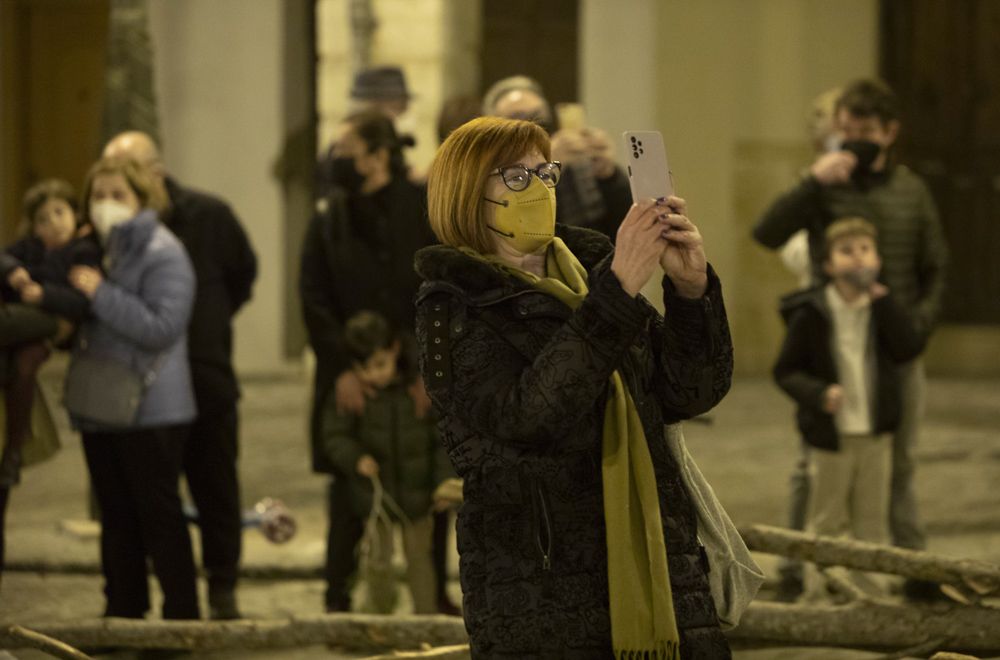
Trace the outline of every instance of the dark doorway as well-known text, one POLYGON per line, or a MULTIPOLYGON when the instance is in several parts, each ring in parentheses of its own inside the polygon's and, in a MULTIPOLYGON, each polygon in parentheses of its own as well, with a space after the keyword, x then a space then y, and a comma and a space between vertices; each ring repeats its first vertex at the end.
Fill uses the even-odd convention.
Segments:
POLYGON ((20 223, 20 200, 26 188, 41 178, 60 177, 79 187, 87 169, 98 153, 99 147, 109 9, 109 0, 3 0, 0 4, 0 61, 3 65, 0 77, 0 95, 3 105, 0 132, 3 181, 0 192, 0 238, 5 243, 10 241, 20 223))
POLYGON ((903 126, 899 147, 901 159, 927 180, 938 203, 951 256, 943 320, 962 323, 1000 323, 1000 36, 1000 3, 993 0, 881 0, 881 74, 901 97, 903 126))
POLYGON ((550 103, 573 102, 578 101, 578 40, 579 0, 549 0, 543 3, 532 0, 483 0, 483 34, 481 82, 482 92, 499 79, 518 74, 529 75, 541 84, 550 103))

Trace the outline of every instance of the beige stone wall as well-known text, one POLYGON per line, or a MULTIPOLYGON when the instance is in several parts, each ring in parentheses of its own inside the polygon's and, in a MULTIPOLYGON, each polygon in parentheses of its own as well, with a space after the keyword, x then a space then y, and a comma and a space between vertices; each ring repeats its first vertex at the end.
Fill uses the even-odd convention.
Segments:
POLYGON ((231 204, 247 231, 259 258, 259 274, 250 303, 241 311, 235 322, 234 360, 239 373, 272 371, 283 366, 284 300, 290 287, 294 292, 295 282, 289 282, 284 269, 285 229, 282 186, 273 173, 274 164, 281 156, 284 140, 282 59, 284 39, 284 9, 281 0, 156 0, 150 3, 150 31, 154 46, 156 79, 164 156, 169 171, 183 183, 219 195, 231 204))
MULTIPOLYGON (((402 67, 414 98, 408 112, 398 126, 417 137, 417 146, 407 154, 408 160, 417 170, 425 170, 437 146, 435 125, 442 102, 451 95, 475 93, 478 86, 481 0, 373 0, 373 9, 378 25, 374 33, 371 65, 394 65, 402 67)), ((318 53, 317 90, 320 125, 318 133, 319 149, 328 144, 337 124, 349 111, 349 93, 352 78, 351 59, 350 0, 319 0, 317 4, 317 47, 318 53)))

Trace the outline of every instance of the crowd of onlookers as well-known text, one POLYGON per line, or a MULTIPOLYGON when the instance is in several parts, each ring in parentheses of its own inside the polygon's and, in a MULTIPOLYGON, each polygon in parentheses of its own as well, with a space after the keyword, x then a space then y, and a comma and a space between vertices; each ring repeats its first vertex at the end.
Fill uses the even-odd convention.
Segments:
MULTIPOLYGON (((241 549, 241 506, 237 474, 239 385, 232 366, 232 319, 250 299, 258 265, 246 233, 228 203, 173 179, 150 135, 131 131, 114 136, 86 175, 81 196, 65 181, 46 178, 23 196, 24 235, 0 253, 0 379, 6 412, 0 478, 0 531, 10 489, 20 481, 21 466, 44 457, 49 425, 34 377, 53 349, 69 351, 64 404, 82 441, 101 528, 101 556, 108 616, 142 618, 150 608, 146 574, 149 561, 163 591, 163 618, 199 619, 195 563, 177 484, 183 474, 198 513, 211 618, 239 618, 236 589, 241 549)), ((780 302, 788 330, 774 369, 775 381, 798 405, 796 419, 802 438, 790 502, 790 527, 919 549, 926 545, 914 497, 913 453, 923 408, 925 375, 920 357, 940 309, 947 255, 935 206, 925 183, 895 157, 901 118, 894 93, 878 81, 860 80, 818 98, 814 127, 816 160, 761 216, 752 236, 768 248, 779 248, 803 285, 780 302)), ((325 609, 348 612, 358 570, 369 585, 369 609, 387 613, 395 607, 393 527, 400 527, 415 612, 460 613, 445 590, 448 533, 463 491, 454 466, 470 459, 437 436, 440 417, 424 379, 436 365, 419 365, 414 304, 422 280, 414 268, 415 253, 444 239, 428 223, 427 180, 405 161, 413 138, 396 130, 411 96, 400 68, 381 67, 358 72, 352 90, 352 109, 316 162, 316 209, 302 246, 298 287, 316 368, 309 428, 313 470, 329 474, 325 609)), ((494 83, 480 100, 461 96, 445 103, 438 126, 441 141, 478 115, 533 121, 548 134, 556 222, 599 232, 613 243, 633 204, 628 181, 604 132, 584 124, 572 109, 556 114, 536 80, 516 75, 494 83)), ((782 568, 781 597, 824 597, 820 576, 790 563, 782 568)), ((926 596, 935 586, 910 580, 905 593, 926 596)), ((856 576, 863 589, 885 590, 877 580, 856 576)), ((542 172, 520 164, 529 180, 542 172)))

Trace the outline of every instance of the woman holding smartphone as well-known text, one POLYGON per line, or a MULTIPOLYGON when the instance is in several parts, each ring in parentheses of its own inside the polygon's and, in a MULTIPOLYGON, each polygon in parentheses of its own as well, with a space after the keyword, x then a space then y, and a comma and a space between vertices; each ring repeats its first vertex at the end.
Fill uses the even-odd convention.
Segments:
POLYGON ((598 232, 555 224, 555 193, 561 174, 543 130, 531 122, 480 117, 453 132, 440 149, 428 175, 429 222, 443 245, 418 251, 415 267, 425 281, 417 300, 417 328, 424 382, 442 420, 440 428, 453 465, 464 480, 464 504, 459 514, 458 535, 465 618, 475 658, 574 657, 713 658, 731 657, 720 628, 698 539, 695 512, 663 437, 663 424, 703 413, 718 403, 730 387, 732 348, 719 280, 707 263, 699 230, 685 215, 685 202, 676 196, 634 203, 618 230, 616 248, 598 232), (663 270, 664 317, 638 293, 657 268, 663 270))

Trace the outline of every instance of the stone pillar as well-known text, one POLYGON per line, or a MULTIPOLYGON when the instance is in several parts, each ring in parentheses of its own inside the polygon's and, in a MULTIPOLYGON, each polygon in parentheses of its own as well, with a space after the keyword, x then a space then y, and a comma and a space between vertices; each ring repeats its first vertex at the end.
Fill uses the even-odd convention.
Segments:
POLYGON ((148 27, 148 0, 111 0, 104 108, 102 122, 102 143, 124 130, 139 130, 151 135, 155 140, 159 141, 159 129, 153 71, 153 50, 148 27))

